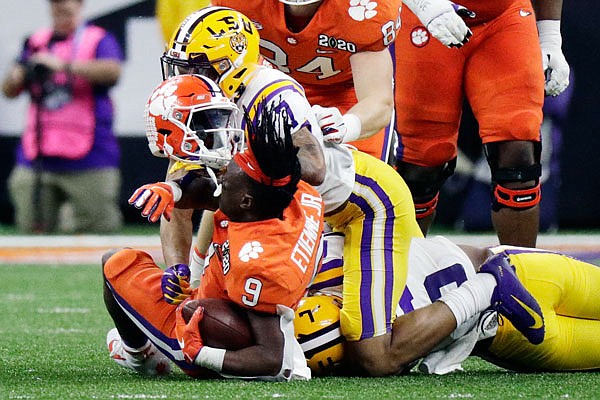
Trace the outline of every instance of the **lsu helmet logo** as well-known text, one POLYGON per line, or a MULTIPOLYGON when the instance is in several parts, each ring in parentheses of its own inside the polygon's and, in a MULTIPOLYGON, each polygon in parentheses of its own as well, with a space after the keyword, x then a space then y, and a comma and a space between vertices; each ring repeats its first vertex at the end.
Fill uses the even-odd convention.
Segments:
POLYGON ((230 38, 230 45, 233 50, 237 53, 239 54, 243 53, 246 49, 248 45, 248 42, 246 36, 241 33, 237 33, 230 38))

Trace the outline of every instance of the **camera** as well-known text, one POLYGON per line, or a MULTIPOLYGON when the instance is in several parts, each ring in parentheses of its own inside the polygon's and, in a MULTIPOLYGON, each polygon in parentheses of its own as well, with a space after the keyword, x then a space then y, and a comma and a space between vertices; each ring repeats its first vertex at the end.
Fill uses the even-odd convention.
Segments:
POLYGON ((52 74, 52 70, 44 64, 38 63, 30 62, 25 65, 25 81, 28 85, 34 83, 43 83, 50 79, 52 74))
POLYGON ((66 104, 71 101, 72 97, 71 83, 70 78, 65 83, 56 83, 53 79, 53 70, 44 64, 31 62, 25 65, 26 70, 25 75, 25 79, 26 85, 32 94, 34 101, 41 103, 47 110, 56 110, 63 107, 66 104))

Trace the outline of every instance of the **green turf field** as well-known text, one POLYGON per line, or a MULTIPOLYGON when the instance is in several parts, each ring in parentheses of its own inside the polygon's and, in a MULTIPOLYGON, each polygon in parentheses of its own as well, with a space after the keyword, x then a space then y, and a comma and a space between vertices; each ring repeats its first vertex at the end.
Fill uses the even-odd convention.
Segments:
POLYGON ((0 399, 262 399, 277 398, 300 399, 390 399, 397 398, 420 399, 510 399, 515 398, 538 399, 589 399, 600 398, 600 373, 518 374, 504 371, 477 359, 469 360, 464 366, 468 372, 439 377, 413 373, 407 376, 378 379, 370 378, 321 378, 306 382, 274 383, 231 381, 195 381, 177 371, 168 378, 154 379, 140 377, 116 365, 108 356, 105 344, 106 332, 112 327, 101 298, 101 274, 99 265, 72 265, 68 266, 0 264, 0 375, 0 399))

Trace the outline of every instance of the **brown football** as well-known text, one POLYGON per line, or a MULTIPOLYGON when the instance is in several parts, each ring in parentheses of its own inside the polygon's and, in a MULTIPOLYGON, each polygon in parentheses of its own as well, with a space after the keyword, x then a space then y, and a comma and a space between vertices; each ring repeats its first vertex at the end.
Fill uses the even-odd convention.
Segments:
POLYGON ((251 346, 255 343, 251 328, 246 314, 243 309, 232 302, 221 299, 204 298, 190 301, 185 304, 182 310, 182 316, 187 323, 198 306, 204 306, 204 314, 203 318, 199 324, 200 332, 204 344, 211 347, 220 348, 228 350, 237 350, 251 346))

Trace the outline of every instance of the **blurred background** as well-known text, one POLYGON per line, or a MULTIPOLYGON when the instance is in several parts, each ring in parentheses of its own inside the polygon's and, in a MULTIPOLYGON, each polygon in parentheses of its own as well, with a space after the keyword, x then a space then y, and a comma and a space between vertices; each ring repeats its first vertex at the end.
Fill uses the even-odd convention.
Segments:
MULTIPOLYGON (((571 229, 600 229, 600 157, 597 153, 600 149, 600 75, 597 70, 600 63, 600 3, 596 0, 580 0, 576 2, 565 1, 562 20, 563 48, 574 77, 570 101, 563 101, 558 107, 560 116, 553 122, 562 124, 562 132, 559 138, 550 136, 545 140, 552 143, 552 154, 548 154, 548 180, 542 196, 542 230, 571 229)), ((155 1, 100 0, 86 0, 83 5, 86 18, 110 31, 117 37, 124 49, 126 59, 119 84, 111 91, 116 113, 115 127, 122 150, 121 168, 123 181, 121 199, 121 206, 126 223, 144 223, 137 210, 127 204, 127 199, 134 189, 145 183, 163 179, 166 166, 165 161, 151 156, 147 148, 143 128, 143 108, 148 95, 161 79, 159 58, 165 46, 154 14, 155 1)), ((465 169, 446 184, 436 222, 438 226, 454 229, 487 230, 489 222, 489 194, 478 185, 478 171, 487 167, 478 167, 479 145, 475 139, 476 122, 469 115, 467 106, 461 139, 464 152, 465 169)), ((38 27, 48 25, 48 0, 29 0, 25 2, 4 2, 0 26, 0 75, 4 76, 22 47, 24 38, 38 27)), ((14 163, 14 149, 23 130, 27 98, 23 94, 19 99, 10 101, 0 96, 0 225, 10 226, 13 222, 14 213, 6 191, 6 181, 14 163)))

